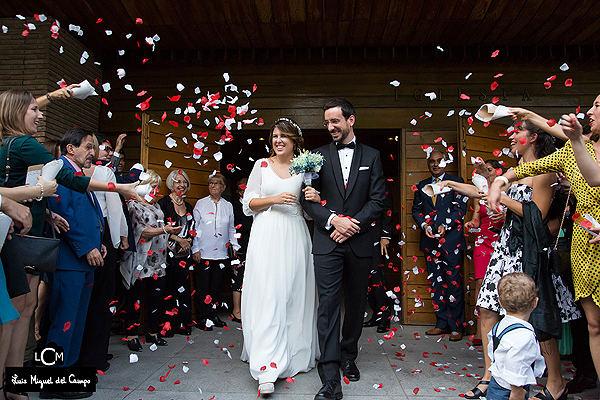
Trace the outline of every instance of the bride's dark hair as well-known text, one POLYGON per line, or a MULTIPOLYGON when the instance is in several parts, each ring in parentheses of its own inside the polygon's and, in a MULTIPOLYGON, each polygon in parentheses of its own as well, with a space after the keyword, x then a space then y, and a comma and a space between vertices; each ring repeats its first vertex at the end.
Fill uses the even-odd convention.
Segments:
POLYGON ((298 124, 292 120, 287 118, 281 118, 274 122, 274 123, 271 127, 268 141, 268 145, 270 149, 269 156, 274 156, 275 153, 272 147, 273 133, 275 128, 278 128, 281 133, 285 134, 285 136, 291 139, 294 145, 294 155, 298 155, 304 147, 304 141, 301 130, 298 124))

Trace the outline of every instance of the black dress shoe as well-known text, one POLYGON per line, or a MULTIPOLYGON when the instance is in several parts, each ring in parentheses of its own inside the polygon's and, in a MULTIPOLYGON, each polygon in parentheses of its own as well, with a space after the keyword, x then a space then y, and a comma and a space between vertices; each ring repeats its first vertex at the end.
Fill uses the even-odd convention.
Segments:
POLYGON ((390 329, 390 323, 389 319, 383 319, 379 324, 377 328, 377 332, 380 333, 384 333, 389 331, 390 329))
POLYGON ((354 361, 352 360, 342 360, 341 364, 341 368, 344 376, 348 378, 351 381, 358 381, 360 378, 360 373, 354 361))
POLYGON ((213 329, 212 324, 210 327, 206 327, 206 325, 207 319, 203 318, 204 319, 200 319, 196 326, 198 328, 205 331, 212 331, 213 329))
POLYGON ((93 392, 40 392, 39 397, 42 399, 80 399, 89 397, 93 395, 93 392))
POLYGON ((164 335, 160 335, 163 337, 169 338, 173 338, 175 334, 173 330, 172 329, 168 331, 166 331, 164 335))
POLYGON ((142 345, 140 339, 136 337, 137 338, 132 339, 127 341, 127 343, 129 350, 133 351, 140 352, 143 350, 142 345))
POLYGON ((317 394, 315 395, 314 400, 340 400, 343 396, 341 388, 341 382, 337 380, 327 380, 323 385, 317 394))
POLYGON ((373 327, 378 325, 380 321, 380 319, 378 319, 376 314, 372 314, 374 315, 368 320, 363 323, 363 327, 373 327))
POLYGON ((106 358, 107 361, 109 361, 113 359, 114 357, 115 356, 111 353, 107 353, 106 358))
POLYGON ((154 343, 158 345, 159 346, 167 346, 168 342, 162 338, 160 334, 152 335, 146 333, 145 336, 147 344, 148 343, 154 343))
POLYGON ((213 319, 212 320, 214 324, 215 327, 220 328, 227 326, 225 322, 223 321, 222 321, 218 316, 213 319))
POLYGON ((97 368, 103 372, 105 372, 109 370, 110 366, 111 366, 109 362, 106 362, 106 364, 104 366, 97 368))
POLYGON ((596 389, 597 385, 596 381, 582 374, 576 374, 574 378, 566 384, 566 388, 569 394, 575 394, 580 393, 588 389, 596 389))

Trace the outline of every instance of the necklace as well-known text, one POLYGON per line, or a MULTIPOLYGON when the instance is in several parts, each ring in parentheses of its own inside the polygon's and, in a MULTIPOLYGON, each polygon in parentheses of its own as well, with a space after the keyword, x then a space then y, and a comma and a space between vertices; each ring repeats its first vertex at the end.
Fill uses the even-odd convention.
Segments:
POLYGON ((183 205, 184 202, 182 198, 180 201, 181 202, 177 202, 175 198, 171 194, 171 198, 175 205, 179 206, 183 205))

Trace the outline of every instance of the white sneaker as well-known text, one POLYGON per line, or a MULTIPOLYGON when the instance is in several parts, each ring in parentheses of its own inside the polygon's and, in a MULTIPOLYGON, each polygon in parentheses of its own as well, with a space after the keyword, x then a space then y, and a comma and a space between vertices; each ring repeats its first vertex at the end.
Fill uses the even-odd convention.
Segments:
POLYGON ((273 393, 274 393, 274 383, 270 382, 260 383, 258 389, 260 394, 263 395, 269 395, 273 393))

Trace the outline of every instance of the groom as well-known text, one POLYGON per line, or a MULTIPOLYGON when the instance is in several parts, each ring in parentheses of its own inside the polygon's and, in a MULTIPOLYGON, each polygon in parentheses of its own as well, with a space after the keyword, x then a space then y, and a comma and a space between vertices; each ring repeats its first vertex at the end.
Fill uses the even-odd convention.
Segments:
POLYGON ((304 209, 315 221, 313 248, 316 281, 319 297, 317 325, 321 355, 318 366, 318 371, 323 384, 315 399, 342 399, 339 368, 343 370, 343 375, 352 381, 360 380, 360 373, 355 364, 366 304, 369 273, 373 254, 379 241, 378 230, 372 228, 372 224, 382 213, 385 194, 384 179, 379 152, 356 141, 353 129, 356 117, 352 104, 344 99, 336 99, 324 104, 324 125, 332 136, 333 142, 314 151, 323 155, 325 161, 317 179, 313 180, 312 187, 305 188, 301 201, 304 209), (340 343, 340 311, 342 280, 345 288, 345 313, 340 343), (307 201, 315 198, 318 192, 321 202, 307 201))

